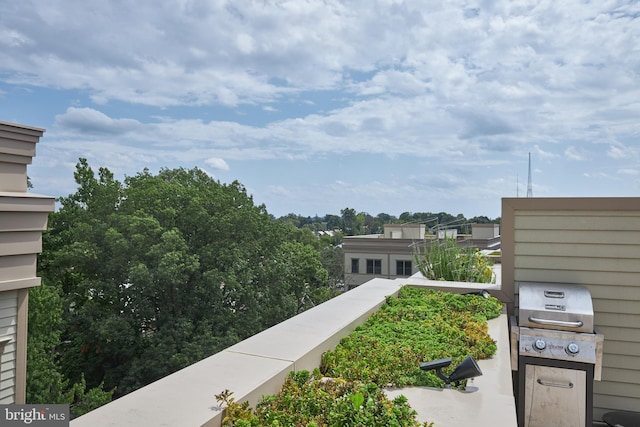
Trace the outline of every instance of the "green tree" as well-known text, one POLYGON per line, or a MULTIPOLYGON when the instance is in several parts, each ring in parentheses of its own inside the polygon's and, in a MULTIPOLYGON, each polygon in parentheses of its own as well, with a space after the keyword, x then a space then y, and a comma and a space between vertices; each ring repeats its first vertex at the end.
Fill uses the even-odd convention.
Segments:
POLYGON ((360 235, 364 234, 364 229, 365 215, 362 213, 356 213, 355 209, 349 208, 345 208, 341 210, 341 212, 345 236, 346 235, 351 236, 356 235, 360 235))
POLYGON ((241 183, 221 184, 200 170, 163 169, 156 176, 145 170, 118 183, 108 169, 100 167, 97 176, 85 160, 80 158, 74 176, 78 185, 77 192, 59 200, 61 208, 50 216, 50 228, 43 238, 44 251, 40 259, 41 276, 59 288, 63 308, 59 339, 66 344, 58 346, 57 362, 63 377, 90 390, 101 385, 119 396, 212 354, 329 298, 336 294, 319 255, 320 242, 309 229, 299 229, 274 220, 263 205, 256 206, 241 183))
POLYGON ((340 216, 336 215, 327 214, 326 216, 325 214, 326 229, 329 230, 344 230, 344 224, 342 219, 340 216))
POLYGON ((56 349, 60 344, 60 326, 62 318, 62 300, 58 289, 44 285, 29 289, 28 349, 27 356, 27 377, 26 400, 30 403, 64 403, 63 394, 67 386, 64 376, 60 372, 55 360, 56 349))
POLYGON ((87 390, 84 378, 78 383, 71 385, 62 373, 57 361, 57 355, 64 344, 60 342, 62 313, 62 299, 58 288, 43 285, 29 289, 29 301, 30 305, 28 327, 27 377, 26 402, 33 404, 70 404, 72 414, 76 416, 83 414, 110 401, 114 392, 104 390, 102 385, 87 390))
POLYGON ((320 248, 319 257, 320 255, 320 261, 327 272, 330 286, 335 289, 341 289, 343 284, 344 276, 344 253, 341 246, 332 244, 328 244, 320 248))

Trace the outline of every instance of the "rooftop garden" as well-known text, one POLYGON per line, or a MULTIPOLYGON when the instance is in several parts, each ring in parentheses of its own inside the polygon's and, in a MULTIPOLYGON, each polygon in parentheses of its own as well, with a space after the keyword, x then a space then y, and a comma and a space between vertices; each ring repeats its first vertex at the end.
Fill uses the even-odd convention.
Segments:
POLYGON ((428 425, 416 422, 416 413, 402 396, 392 400, 386 399, 383 388, 390 386, 426 386, 441 387, 445 384, 433 372, 419 370, 420 363, 450 356, 454 362, 461 362, 468 354, 478 359, 490 357, 496 350, 496 344, 488 334, 487 320, 499 316, 502 310, 502 302, 492 297, 486 298, 479 295, 461 295, 404 286, 396 297, 388 297, 384 305, 364 323, 343 339, 337 347, 323 355, 321 366, 312 373, 307 371, 292 372, 277 396, 267 396, 253 409, 247 404, 234 401, 231 391, 226 390, 215 397, 228 408, 223 426, 277 426, 290 425, 313 426, 411 426, 428 425))

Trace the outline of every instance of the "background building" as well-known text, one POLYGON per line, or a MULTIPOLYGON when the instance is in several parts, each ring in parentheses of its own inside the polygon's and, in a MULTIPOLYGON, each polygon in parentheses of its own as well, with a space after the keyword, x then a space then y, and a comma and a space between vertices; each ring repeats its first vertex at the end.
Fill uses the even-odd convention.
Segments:
POLYGON ((384 224, 384 234, 376 234, 360 236, 344 236, 343 241, 343 249, 345 260, 345 272, 344 276, 345 290, 351 289, 364 283, 376 277, 395 278, 408 277, 418 272, 414 257, 416 251, 422 251, 425 245, 437 238, 455 238, 460 246, 484 249, 499 250, 500 246, 499 224, 473 224, 471 235, 457 233, 456 229, 448 229, 438 230, 433 235, 424 224, 384 224))

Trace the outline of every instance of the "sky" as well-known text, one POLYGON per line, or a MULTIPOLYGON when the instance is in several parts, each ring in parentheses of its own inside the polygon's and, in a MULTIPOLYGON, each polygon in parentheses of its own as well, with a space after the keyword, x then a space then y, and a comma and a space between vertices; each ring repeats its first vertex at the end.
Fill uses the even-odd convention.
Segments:
POLYGON ((94 171, 106 166, 121 181, 146 169, 156 174, 161 168, 199 168, 224 184, 238 180, 276 218, 290 213, 306 216, 337 214, 346 207, 371 214, 385 213, 398 216, 404 212, 446 212, 454 215, 500 217, 503 197, 526 197, 530 158, 533 197, 640 197, 640 1, 415 0, 231 0, 101 0, 0 0, 0 120, 47 129, 27 170, 36 193, 63 198, 76 190, 73 174, 78 158, 86 158, 94 171))

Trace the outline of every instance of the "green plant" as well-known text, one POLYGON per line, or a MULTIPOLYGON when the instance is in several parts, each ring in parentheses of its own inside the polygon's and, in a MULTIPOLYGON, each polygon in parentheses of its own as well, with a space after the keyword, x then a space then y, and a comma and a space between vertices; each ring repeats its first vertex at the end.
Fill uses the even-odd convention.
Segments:
POLYGON ((329 426, 336 427, 377 426, 381 427, 394 426, 420 426, 429 427, 427 423, 421 424, 415 420, 416 412, 409 406, 406 398, 402 396, 390 401, 376 384, 325 378, 321 377, 320 372, 316 369, 312 376, 309 371, 290 372, 279 394, 271 396, 264 396, 253 412, 249 408, 247 402, 237 403, 228 390, 215 397, 227 406, 227 414, 223 421, 224 426, 252 427, 267 426, 271 427, 288 426, 329 426))
POLYGON ((434 373, 421 371, 418 366, 425 361, 449 357, 457 364, 470 354, 477 359, 490 357, 496 350, 496 343, 488 334, 487 319, 496 317, 502 312, 502 302, 492 297, 486 298, 476 295, 461 295, 438 291, 406 287, 401 289, 397 298, 389 297, 384 305, 363 324, 342 340, 335 349, 324 353, 320 370, 327 376, 387 385, 404 386, 408 385, 442 387, 443 383, 434 373))
POLYGON ((230 390, 226 389, 219 394, 215 395, 217 401, 224 404, 226 408, 226 414, 222 421, 222 426, 249 426, 252 424, 244 424, 252 419, 253 416, 252 411, 248 402, 239 403, 232 397, 233 393, 230 390))
POLYGON ((492 261, 481 253, 477 248, 464 248, 458 247, 455 239, 451 238, 446 238, 442 240, 434 240, 429 243, 424 245, 424 249, 422 254, 416 251, 414 257, 419 270, 423 276, 429 279, 434 280, 488 283, 493 283, 493 274, 491 269, 492 261))

